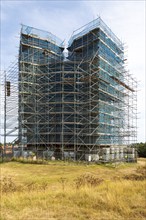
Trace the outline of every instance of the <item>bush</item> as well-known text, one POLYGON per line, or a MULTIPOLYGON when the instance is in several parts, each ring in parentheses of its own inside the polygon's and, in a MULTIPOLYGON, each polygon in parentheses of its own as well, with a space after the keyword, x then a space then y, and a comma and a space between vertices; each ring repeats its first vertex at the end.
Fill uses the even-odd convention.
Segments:
POLYGON ((78 189, 85 186, 95 187, 103 182, 103 179, 101 179, 97 177, 90 174, 84 174, 75 179, 75 184, 77 189, 78 189))
POLYGON ((15 192, 17 188, 15 184, 15 183, 11 177, 7 176, 6 176, 1 179, 0 184, 1 192, 6 192, 4 193, 11 192, 15 192))

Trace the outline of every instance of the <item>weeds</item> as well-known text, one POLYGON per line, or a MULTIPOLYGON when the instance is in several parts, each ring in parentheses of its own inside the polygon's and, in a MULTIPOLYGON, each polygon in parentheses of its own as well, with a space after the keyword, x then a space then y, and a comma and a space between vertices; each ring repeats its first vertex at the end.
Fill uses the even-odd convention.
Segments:
POLYGON ((60 177, 62 178, 59 179, 59 183, 60 181, 62 188, 63 193, 64 192, 66 183, 67 183, 67 178, 60 177))
POLYGON ((12 162, 14 163, 7 163, 1 164, 1 174, 6 177, 2 177, 1 184, 2 191, 1 198, 1 219, 5 220, 9 219, 13 220, 17 219, 21 220, 26 219, 50 219, 58 220, 67 219, 72 220, 79 219, 77 220, 98 219, 100 220, 107 219, 111 220, 116 219, 120 220, 127 219, 145 219, 146 214, 145 203, 145 181, 141 180, 137 181, 129 179, 122 179, 125 172, 129 177, 133 174, 145 176, 145 167, 136 167, 138 165, 119 167, 117 172, 108 167, 103 166, 89 166, 85 167, 84 165, 72 166, 68 166, 61 162, 49 163, 49 166, 44 165, 38 166, 30 164, 25 165, 20 163, 12 162), (62 170, 62 165, 64 166, 62 170))
POLYGON ((11 177, 6 176, 1 179, 0 184, 1 192, 7 193, 10 192, 15 192, 17 189, 17 187, 14 181, 11 177))
POLYGON ((75 184, 77 189, 78 189, 84 186, 88 186, 93 187, 97 186, 103 182, 103 179, 101 179, 92 175, 88 174, 84 174, 75 179, 75 184))
POLYGON ((14 157, 10 160, 14 162, 18 162, 26 164, 28 163, 29 164, 48 164, 48 161, 41 159, 34 160, 30 157, 31 158, 22 158, 24 157, 16 158, 14 157))
POLYGON ((142 166, 139 166, 137 169, 137 173, 138 173, 145 177, 146 179, 146 165, 142 166))
POLYGON ((28 192, 35 191, 45 191, 48 187, 48 183, 46 182, 42 182, 44 183, 39 184, 36 182, 30 182, 23 185, 17 183, 16 185, 15 181, 11 178, 12 177, 6 176, 2 178, 0 182, 1 193, 8 193, 21 192, 25 192, 30 191, 28 192))
POLYGON ((124 178, 125 179, 130 180, 134 180, 138 181, 145 180, 146 178, 146 164, 145 166, 141 166, 137 167, 136 171, 137 172, 129 175, 125 175, 124 178))

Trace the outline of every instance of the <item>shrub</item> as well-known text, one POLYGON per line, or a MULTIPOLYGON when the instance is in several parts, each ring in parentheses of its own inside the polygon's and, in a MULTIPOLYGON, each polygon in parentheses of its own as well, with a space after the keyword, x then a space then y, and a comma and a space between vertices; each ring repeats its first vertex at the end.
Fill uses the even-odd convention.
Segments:
POLYGON ((137 149, 137 152, 139 157, 143 157, 146 158, 146 143, 141 143, 143 142, 139 143, 133 144, 131 146, 137 149))
POLYGON ((92 175, 88 174, 84 174, 75 179, 75 184, 77 189, 79 188, 87 185, 88 186, 94 187, 102 183, 103 181, 103 179, 101 179, 92 175))
POLYGON ((1 192, 6 192, 4 193, 11 192, 15 192, 17 188, 15 183, 11 177, 7 176, 6 176, 2 178, 0 184, 1 192))

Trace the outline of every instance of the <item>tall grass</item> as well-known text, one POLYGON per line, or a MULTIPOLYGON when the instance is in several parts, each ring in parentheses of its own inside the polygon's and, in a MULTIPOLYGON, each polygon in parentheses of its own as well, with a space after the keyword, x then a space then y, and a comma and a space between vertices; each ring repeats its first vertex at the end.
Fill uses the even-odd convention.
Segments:
MULTIPOLYGON (((88 219, 93 220, 146 220, 146 180, 127 179, 125 178, 126 172, 125 166, 123 174, 123 168, 119 168, 115 171, 107 167, 97 166, 92 166, 86 167, 82 165, 78 167, 74 166, 57 166, 52 165, 48 166, 44 165, 33 165, 13 163, 10 163, 3 165, 1 174, 1 220, 22 220, 26 219, 31 220, 84 220, 88 219), (119 177, 115 178, 118 172, 119 177), (43 172, 41 177, 40 172, 43 172)), ((128 175, 138 174, 139 171, 145 175, 142 170, 146 168, 141 167, 137 169, 134 164, 131 168, 127 167, 128 175), (129 171, 130 168, 131 174, 129 171)))

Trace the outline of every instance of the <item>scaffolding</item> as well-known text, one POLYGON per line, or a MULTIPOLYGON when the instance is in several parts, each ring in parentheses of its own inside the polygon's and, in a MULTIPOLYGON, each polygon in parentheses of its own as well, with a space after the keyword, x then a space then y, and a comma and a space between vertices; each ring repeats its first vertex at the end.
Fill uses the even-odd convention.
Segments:
POLYGON ((18 61, 14 61, 5 71, 2 72, 1 77, 1 83, 0 87, 1 91, 0 90, 1 96, 1 107, 0 105, 1 111, 1 143, 4 143, 4 147, 3 151, 6 156, 6 154, 12 157, 13 153, 13 147, 8 144, 11 143, 12 145, 17 143, 18 141, 18 93, 19 95, 18 86, 18 73, 19 75, 18 66, 18 61))
MULTIPOLYGON (((64 46, 62 41, 49 32, 45 32, 34 28, 23 25, 21 30, 18 66, 19 70, 18 79, 18 102, 19 132, 18 139, 22 152, 28 150, 35 151, 38 156, 45 153, 62 159, 69 158, 76 160, 85 160, 91 156, 98 160, 97 154, 101 160, 111 160, 105 159, 104 155, 112 154, 115 148, 114 155, 118 150, 123 156, 124 148, 132 143, 136 143, 137 131, 137 82, 129 73, 126 69, 126 62, 124 54, 124 44, 119 40, 99 17, 93 21, 74 32, 68 44, 68 57, 64 58, 64 46)), ((116 156, 118 161, 120 157, 116 156)))

